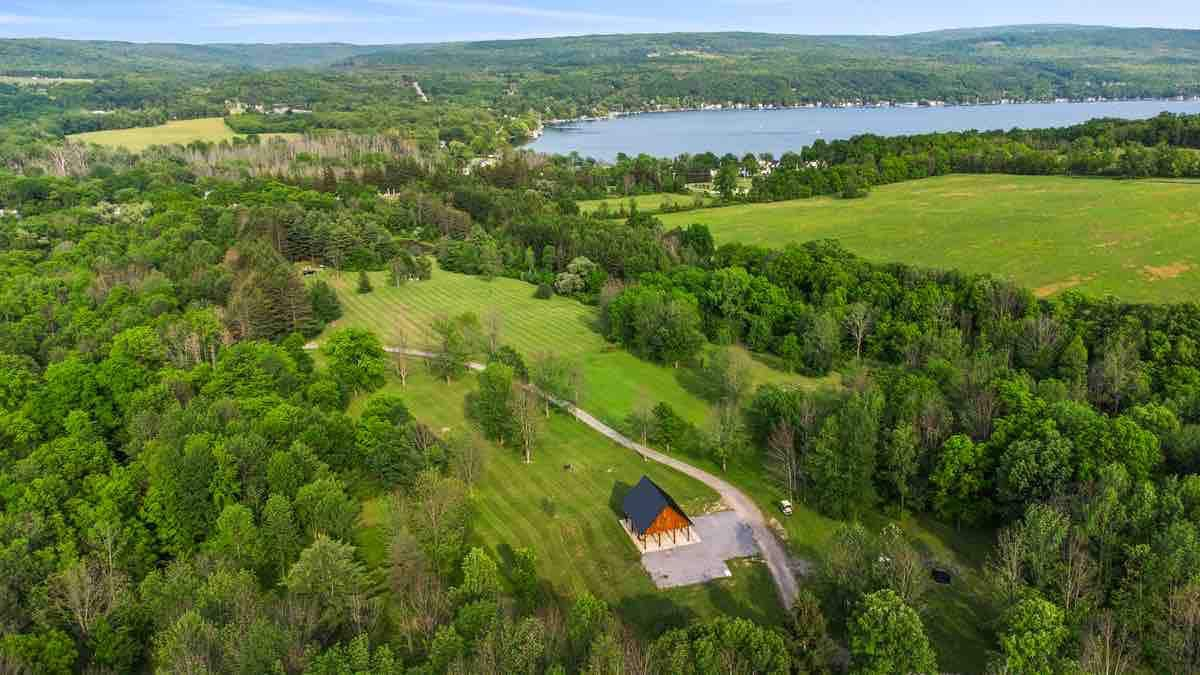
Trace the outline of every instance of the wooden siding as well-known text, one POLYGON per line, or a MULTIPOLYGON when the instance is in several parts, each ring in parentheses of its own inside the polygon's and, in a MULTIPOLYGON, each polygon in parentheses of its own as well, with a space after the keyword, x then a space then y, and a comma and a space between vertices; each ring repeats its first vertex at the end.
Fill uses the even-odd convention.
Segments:
POLYGON ((689 527, 689 521, 681 514, 673 508, 669 506, 663 509, 642 535, 647 536, 658 533, 664 533, 689 527))

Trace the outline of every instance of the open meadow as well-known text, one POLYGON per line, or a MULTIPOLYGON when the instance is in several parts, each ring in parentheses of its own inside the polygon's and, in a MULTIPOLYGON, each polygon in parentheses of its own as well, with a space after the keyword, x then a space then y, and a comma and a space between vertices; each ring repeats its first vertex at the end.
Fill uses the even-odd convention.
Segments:
POLYGON ((628 209, 631 200, 635 203, 639 211, 657 213, 663 211, 662 207, 669 204, 673 207, 693 207, 699 198, 701 204, 711 203, 712 199, 703 194, 653 193, 627 197, 615 196, 604 199, 578 201, 579 210, 584 213, 591 213, 600 209, 602 204, 606 204, 609 212, 615 215, 622 208, 628 209))
POLYGON ((1073 287, 1091 295, 1112 294, 1123 300, 1138 302, 1176 302, 1194 299, 1200 291, 1200 182, 1151 179, 1133 181, 1086 178, 999 175, 954 175, 876 187, 867 198, 852 201, 824 198, 728 207, 659 216, 668 227, 700 223, 710 226, 717 243, 738 242, 778 247, 794 242, 832 238, 859 255, 878 262, 902 262, 924 266, 992 274, 1011 279, 1046 297, 1073 287))
MULTIPOLYGON (((612 532, 586 531, 595 543, 609 552, 589 552, 580 544, 567 545, 580 522, 545 520, 545 513, 576 513, 595 528, 612 514, 606 500, 613 482, 643 471, 656 480, 672 472, 636 459, 563 415, 555 415, 545 436, 541 455, 547 459, 526 467, 512 450, 492 447, 487 474, 479 489, 481 542, 527 542, 538 545, 539 554, 563 563, 545 569, 558 588, 571 588, 599 572, 580 565, 573 555, 594 555, 601 564, 623 565, 641 574, 612 590, 624 598, 626 615, 642 628, 655 626, 653 614, 664 611, 703 612, 712 606, 748 609, 759 604, 776 608, 770 578, 762 565, 740 565, 731 584, 697 586, 664 593, 644 591, 649 580, 634 562, 620 563, 624 542, 610 539, 612 532), (584 467, 580 472, 565 473, 565 462, 584 467)), ((584 366, 586 385, 581 407, 615 427, 629 430, 625 420, 640 400, 653 404, 664 400, 702 429, 709 429, 710 405, 699 395, 688 368, 673 369, 644 361, 605 341, 595 330, 596 309, 567 298, 534 299, 532 285, 502 277, 492 280, 435 270, 432 280, 388 288, 384 272, 371 274, 375 290, 367 295, 354 293, 356 274, 323 275, 337 289, 346 315, 330 327, 355 326, 374 330, 386 344, 396 344, 402 333, 414 347, 428 343, 428 327, 435 316, 474 312, 483 320, 494 309, 503 318, 502 340, 527 357, 545 349, 577 357, 584 366)), ((941 649, 940 663, 954 672, 982 671, 990 644, 983 631, 986 603, 979 572, 991 543, 989 536, 957 531, 936 522, 908 517, 899 523, 925 556, 960 572, 954 584, 930 589, 927 629, 941 649)), ((785 495, 766 478, 756 453, 732 460, 725 475, 754 499, 767 516, 776 515, 792 554, 819 565, 839 524, 800 504, 791 517, 778 516, 777 502, 785 495)), ((448 386, 422 373, 401 393, 416 416, 437 430, 465 425, 462 399, 473 386, 473 376, 448 386)), ((755 358, 754 383, 775 382, 808 387, 840 385, 837 376, 818 381, 774 370, 755 358)), ((705 502, 707 489, 678 475, 662 478, 668 490, 679 490, 688 508, 705 502)), ((711 458, 686 456, 687 461, 720 476, 722 470, 711 458)), ((876 532, 892 519, 878 512, 863 523, 876 532)), ((398 381, 387 386, 398 391, 398 381)))
MULTIPOLYGON (((142 127, 82 133, 69 136, 72 140, 112 147, 122 147, 132 152, 140 152, 152 146, 159 145, 186 144, 196 141, 215 143, 230 141, 240 136, 226 125, 222 117, 172 121, 155 127, 142 127)), ((294 134, 262 134, 263 139, 274 136, 294 136, 294 134)))

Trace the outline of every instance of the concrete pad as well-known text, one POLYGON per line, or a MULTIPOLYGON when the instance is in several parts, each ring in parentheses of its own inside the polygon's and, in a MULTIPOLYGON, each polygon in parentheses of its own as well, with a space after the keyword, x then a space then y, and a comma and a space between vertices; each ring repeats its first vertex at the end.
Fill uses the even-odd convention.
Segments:
POLYGON ((694 518, 694 531, 698 532, 702 541, 694 545, 673 547, 667 550, 648 552, 642 556, 642 563, 659 589, 696 584, 733 576, 726 564, 727 560, 758 555, 760 551, 754 540, 751 528, 732 510, 694 518))

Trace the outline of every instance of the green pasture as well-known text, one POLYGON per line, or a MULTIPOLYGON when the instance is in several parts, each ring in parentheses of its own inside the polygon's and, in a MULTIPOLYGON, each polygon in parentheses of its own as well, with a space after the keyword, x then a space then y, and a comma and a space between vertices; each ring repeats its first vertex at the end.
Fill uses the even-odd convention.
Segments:
MULTIPOLYGON (((173 121, 157 126, 81 133, 70 136, 72 140, 112 147, 123 147, 132 152, 140 152, 152 146, 159 145, 187 144, 197 141, 216 143, 223 141, 230 141, 240 136, 226 125, 222 117, 173 121)), ((295 136, 295 134, 263 134, 263 138, 275 136, 295 136)))
POLYGON ((668 227, 700 223, 710 226, 717 243, 738 242, 778 247, 794 242, 831 238, 839 240, 850 250, 871 260, 992 274, 1011 279, 1045 297, 1072 288, 1094 295, 1112 294, 1123 300, 1142 302, 1175 302, 1195 299, 1200 288, 1200 182, 1177 180, 1116 180, 1087 178, 995 175, 955 175, 877 187, 863 200, 824 198, 717 208, 659 216, 668 227))
POLYGON ((712 202, 712 198, 698 194, 659 193, 653 193, 627 197, 615 196, 605 199, 578 201, 579 210, 584 213, 591 213, 601 208, 601 204, 607 204, 609 212, 615 216, 623 206, 628 211, 631 199, 635 204, 640 212, 657 213, 661 211, 664 204, 669 204, 675 207, 684 206, 689 207, 693 205, 698 197, 707 205, 712 202))

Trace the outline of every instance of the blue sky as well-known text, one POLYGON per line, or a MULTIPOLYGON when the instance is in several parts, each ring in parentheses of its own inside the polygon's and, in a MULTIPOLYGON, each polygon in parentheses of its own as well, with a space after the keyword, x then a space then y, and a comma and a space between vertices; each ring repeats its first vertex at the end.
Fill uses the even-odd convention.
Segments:
POLYGON ((0 37, 48 37, 174 42, 308 42, 337 41, 367 44, 531 37, 590 33, 737 30, 811 34, 893 34, 946 28, 1024 23, 1072 23, 1183 28, 1200 28, 1200 3, 1196 0, 941 0, 844 0, 837 2, 802 0, 605 0, 351 0, 342 2, 311 0, 0 0, 0 37))

